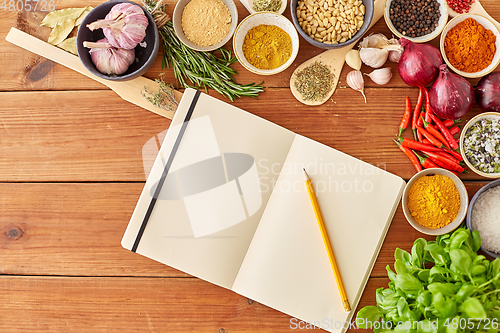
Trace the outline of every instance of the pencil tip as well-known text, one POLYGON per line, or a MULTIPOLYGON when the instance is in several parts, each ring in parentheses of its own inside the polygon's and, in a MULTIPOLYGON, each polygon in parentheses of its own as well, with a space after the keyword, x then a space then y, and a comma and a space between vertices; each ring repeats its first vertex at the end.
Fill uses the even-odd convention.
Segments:
POLYGON ((303 170, 304 171, 306 171, 304 167, 303 170))

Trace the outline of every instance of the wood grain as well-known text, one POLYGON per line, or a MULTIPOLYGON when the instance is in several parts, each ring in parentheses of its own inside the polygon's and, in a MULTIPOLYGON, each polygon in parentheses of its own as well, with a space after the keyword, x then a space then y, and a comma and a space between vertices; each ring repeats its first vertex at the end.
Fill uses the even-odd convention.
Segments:
MULTIPOLYGON (((231 291, 194 278, 142 278, 22 277, 0 276, 0 312, 2 316, 0 323, 0 330, 4 332, 59 332, 82 331, 95 333, 102 332, 110 333, 115 332, 217 332, 221 333, 240 332, 294 332, 307 324, 275 310, 243 297, 231 291)), ((388 279, 381 278, 369 281, 359 307, 375 304, 375 289, 381 287, 387 287, 388 279)), ((324 322, 329 323, 327 317, 324 322)))
MULTIPOLYGON (((0 129, 2 157, 0 161, 0 181, 145 181, 144 161, 148 166, 156 155, 156 150, 143 152, 144 144, 169 127, 170 121, 122 100, 110 90, 94 91, 55 91, 31 93, 27 92, 10 92, 0 93, 0 129)), ((288 88, 270 89, 257 100, 242 98, 232 104, 284 127, 408 179, 415 173, 414 168, 392 140, 396 133, 404 107, 404 97, 408 94, 414 102, 418 93, 415 89, 403 88, 365 89, 369 103, 365 104, 361 95, 351 89, 337 89, 337 102, 314 107, 303 105, 294 98, 288 88)), ((475 173, 461 174, 462 179, 481 179, 475 173)), ((475 106, 463 119, 468 119, 479 112, 475 106)), ((404 135, 411 136, 409 128, 404 135)))
MULTIPOLYGON (((123 249, 120 243, 131 215, 144 185, 140 183, 7 183, 0 186, 0 206, 2 210, 0 217, 0 273, 12 275, 96 276, 138 276, 185 277, 189 275, 123 249)), ((407 222, 399 204, 393 221, 372 273, 373 277, 387 277, 385 266, 394 264, 394 252, 397 246, 409 252, 415 239, 422 237, 433 239, 419 233, 407 222)), ((466 182, 470 198, 486 182, 466 182)))

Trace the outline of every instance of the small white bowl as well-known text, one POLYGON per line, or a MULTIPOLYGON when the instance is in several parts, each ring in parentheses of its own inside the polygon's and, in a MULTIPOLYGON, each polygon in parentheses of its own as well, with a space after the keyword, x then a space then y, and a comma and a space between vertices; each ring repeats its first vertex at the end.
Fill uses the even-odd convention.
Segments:
POLYGON ((271 75, 279 73, 288 68, 294 62, 299 50, 299 39, 298 34, 292 22, 282 15, 271 12, 258 12, 248 16, 243 20, 240 23, 236 29, 233 40, 233 49, 238 60, 246 69, 254 73, 262 75, 271 75), (288 61, 279 67, 269 70, 260 69, 249 63, 245 57, 242 49, 244 40, 249 30, 258 25, 273 25, 282 29, 291 37, 292 43, 292 53, 288 61))
POLYGON ((500 173, 486 173, 475 168, 469 161, 465 153, 464 142, 466 133, 469 128, 478 121, 485 118, 490 119, 500 120, 500 113, 496 112, 484 112, 486 113, 481 113, 477 115, 467 122, 463 129, 462 129, 459 141, 460 147, 460 151, 464 160, 466 164, 472 171, 481 176, 488 178, 500 178, 500 173))
POLYGON ((500 47, 500 32, 493 22, 487 18, 478 14, 466 13, 457 16, 448 22, 448 23, 444 29, 440 39, 440 48, 442 56, 447 65, 456 73, 464 77, 474 78, 478 78, 486 75, 494 70, 498 65, 500 61, 500 52, 497 51, 500 47), (491 30, 496 37, 496 41, 495 44, 496 48, 496 52, 494 56, 490 65, 481 71, 473 73, 464 72, 459 70, 452 66, 447 57, 444 48, 444 41, 447 34, 455 25, 469 18, 473 18, 486 29, 491 30))
POLYGON ((438 26, 434 31, 429 34, 418 37, 410 37, 399 32, 395 27, 390 19, 390 6, 393 0, 387 0, 385 5, 384 12, 384 18, 387 25, 391 31, 393 33, 400 38, 404 37, 405 38, 413 42, 420 43, 427 42, 437 37, 441 32, 445 26, 448 20, 448 9, 446 0, 436 0, 439 4, 440 13, 440 17, 438 22, 438 26))
MULTIPOLYGON (((253 4, 254 0, 240 0, 240 1, 249 12, 251 14, 257 13, 258 12, 253 9, 253 4)), ((288 0, 282 0, 281 3, 282 4, 280 8, 277 12, 279 14, 283 14, 287 6, 287 4, 288 0)))
POLYGON ((414 175, 407 184, 403 192, 402 201, 402 206, 404 214, 409 223, 417 230, 424 234, 436 236, 437 235, 442 235, 450 232, 456 229, 463 221, 466 216, 468 205, 468 194, 462 181, 455 175, 451 172, 447 170, 439 168, 429 168, 421 171, 414 175), (416 221, 411 214, 408 207, 408 198, 410 190, 415 181, 428 175, 442 175, 451 179, 454 183, 460 195, 460 206, 456 219, 442 228, 434 229, 423 226, 416 221))
POLYGON ((184 33, 182 26, 182 14, 185 7, 191 0, 179 0, 176 5, 174 9, 172 21, 173 21, 173 26, 176 34, 182 43, 194 50, 207 52, 215 50, 223 46, 230 40, 233 35, 235 30, 238 23, 238 13, 237 8, 233 0, 221 0, 227 7, 231 15, 231 25, 228 33, 224 39, 220 42, 216 44, 208 46, 201 46, 194 43, 188 39, 184 33))

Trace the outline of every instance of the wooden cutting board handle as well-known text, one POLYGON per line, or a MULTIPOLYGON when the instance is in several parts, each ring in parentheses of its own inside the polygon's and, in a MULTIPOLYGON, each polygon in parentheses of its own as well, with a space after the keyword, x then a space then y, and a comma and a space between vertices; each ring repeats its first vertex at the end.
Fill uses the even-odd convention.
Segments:
MULTIPOLYGON (((150 91, 157 92, 159 88, 159 84, 154 81, 141 76, 141 77, 126 81, 113 81, 100 78, 94 75, 85 68, 78 57, 15 28, 11 28, 6 37, 7 41, 27 50, 72 69, 107 86, 117 93, 122 98, 127 101, 167 118, 172 119, 174 112, 165 110, 154 106, 142 96, 141 91, 145 88, 150 91)), ((174 96, 179 102, 183 94, 178 91, 174 91, 174 96)))

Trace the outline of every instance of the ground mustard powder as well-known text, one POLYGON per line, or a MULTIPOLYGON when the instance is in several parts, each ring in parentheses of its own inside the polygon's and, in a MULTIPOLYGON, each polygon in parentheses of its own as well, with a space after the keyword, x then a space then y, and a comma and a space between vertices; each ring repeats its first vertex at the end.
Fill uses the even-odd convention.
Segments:
POLYGON ((448 177, 441 175, 422 176, 410 188, 408 200, 408 207, 411 214, 416 221, 423 226, 435 229, 444 227, 455 219, 458 213, 460 206, 460 195, 453 181, 448 177))
POLYGON ((259 25, 250 29, 245 37, 242 48, 245 57, 248 62, 257 68, 265 70, 269 70, 277 68, 286 63, 291 56, 292 52, 292 41, 290 36, 282 29, 273 25, 259 25))

